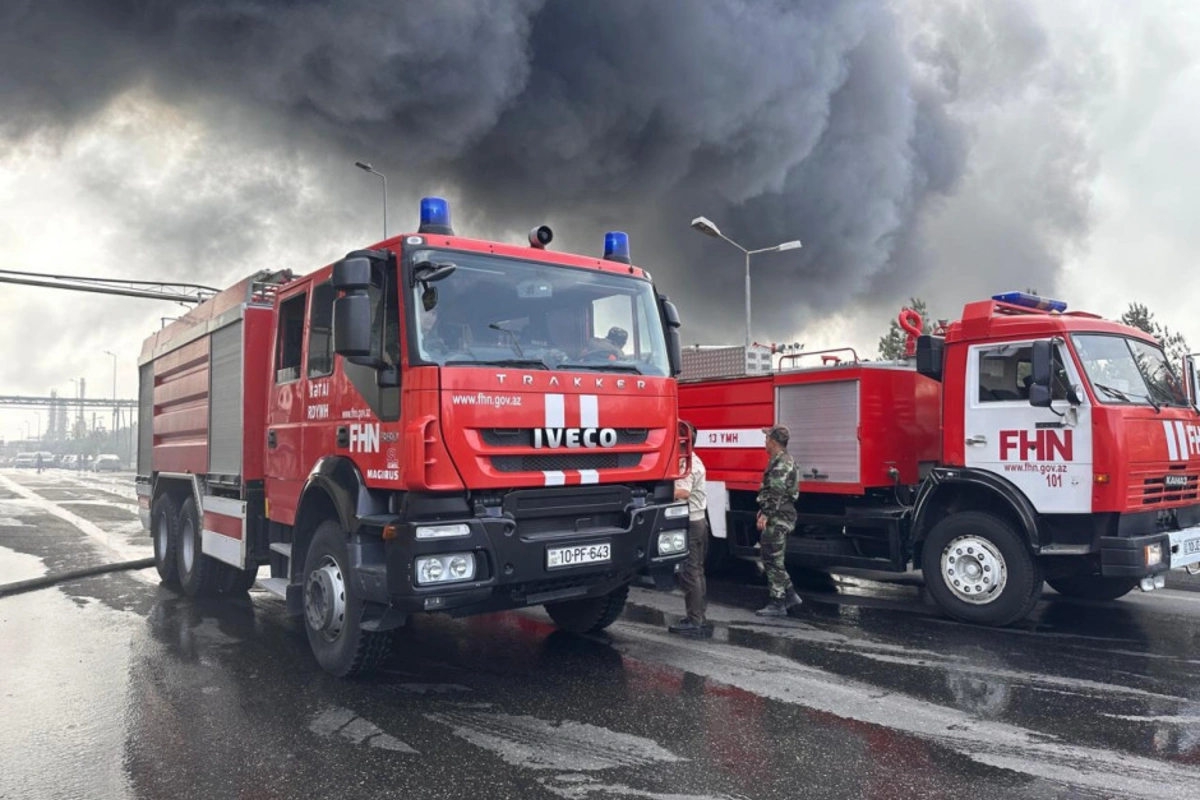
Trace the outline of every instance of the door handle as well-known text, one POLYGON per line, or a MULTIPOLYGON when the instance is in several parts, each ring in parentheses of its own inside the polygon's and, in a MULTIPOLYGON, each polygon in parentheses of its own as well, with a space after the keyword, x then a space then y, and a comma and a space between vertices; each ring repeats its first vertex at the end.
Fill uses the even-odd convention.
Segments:
POLYGON ((987 445, 987 440, 986 436, 980 435, 976 435, 970 437, 965 440, 967 445, 987 445))
POLYGON ((273 449, 277 447, 277 435, 275 430, 269 430, 268 432, 267 441, 268 447, 273 449))

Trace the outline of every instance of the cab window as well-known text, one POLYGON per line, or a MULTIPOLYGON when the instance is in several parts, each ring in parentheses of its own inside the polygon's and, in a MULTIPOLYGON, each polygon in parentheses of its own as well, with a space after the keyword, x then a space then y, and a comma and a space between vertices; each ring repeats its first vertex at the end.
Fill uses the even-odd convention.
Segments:
MULTIPOLYGON (((978 374, 979 378, 978 395, 980 402, 1029 401, 1029 386, 1032 382, 1032 347, 1028 345, 1013 345, 979 351, 978 374)), ((1052 400, 1065 400, 1069 380, 1058 351, 1055 349, 1054 379, 1052 383, 1052 400)))
POLYGON ((301 371, 304 327, 307 293, 302 293, 281 302, 277 335, 276 368, 276 383, 281 384, 299 380, 301 371))

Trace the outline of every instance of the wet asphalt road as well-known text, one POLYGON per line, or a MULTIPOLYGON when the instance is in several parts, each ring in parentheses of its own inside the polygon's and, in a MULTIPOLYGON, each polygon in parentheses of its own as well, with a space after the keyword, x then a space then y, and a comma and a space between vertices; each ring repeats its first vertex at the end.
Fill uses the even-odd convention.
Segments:
MULTIPOLYGON (((581 639, 555 630, 539 610, 468 619, 422 617, 402 632, 385 671, 370 680, 349 682, 328 677, 312 663, 300 622, 283 616, 281 602, 256 591, 243 600, 196 602, 164 589, 150 570, 106 576, 0 600, 0 798, 273 798, 314 797, 509 798, 983 798, 1200 797, 1200 594, 1168 590, 1104 605, 1064 600, 1049 591, 1029 622, 1007 630, 978 629, 948 621, 927 603, 916 580, 882 583, 859 578, 815 579, 802 590, 808 606, 797 620, 765 622, 752 616, 765 590, 738 580, 712 581, 710 615, 718 627, 712 642, 680 641, 662 631, 666 619, 682 611, 679 596, 636 589, 624 618, 602 636, 581 639)), ((128 477, 4 471, 0 471, 0 583, 147 554, 128 477)))

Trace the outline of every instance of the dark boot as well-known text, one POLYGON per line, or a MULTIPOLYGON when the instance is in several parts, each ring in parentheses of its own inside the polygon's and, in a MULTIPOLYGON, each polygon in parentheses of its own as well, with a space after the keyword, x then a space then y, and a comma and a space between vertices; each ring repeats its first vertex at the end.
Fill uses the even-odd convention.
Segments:
POLYGON ((690 638, 711 638, 713 634, 713 629, 711 623, 703 622, 698 624, 685 618, 667 627, 670 633, 690 638))
POLYGON ((788 613, 788 608, 783 598, 771 598, 766 606, 756 611, 756 615, 764 617, 786 617, 788 613))

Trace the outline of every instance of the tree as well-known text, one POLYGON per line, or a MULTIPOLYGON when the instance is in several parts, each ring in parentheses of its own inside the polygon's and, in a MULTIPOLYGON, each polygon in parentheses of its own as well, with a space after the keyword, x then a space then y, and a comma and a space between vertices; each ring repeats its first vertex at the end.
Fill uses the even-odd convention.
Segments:
POLYGON ((1145 305, 1138 303, 1130 303, 1129 307, 1119 320, 1126 325, 1137 328, 1155 337, 1162 345, 1174 369, 1178 370, 1184 356, 1190 352, 1188 345, 1183 335, 1177 332, 1173 332, 1167 327, 1158 323, 1145 305))
MULTIPOLYGON (((892 319, 887 333, 879 341, 879 359, 884 360, 899 360, 904 358, 908 335, 900 326, 897 319, 892 319)), ((922 319, 923 333, 929 334, 933 329, 933 321, 930 317, 926 304, 922 299, 913 297, 905 308, 915 311, 922 319)))

